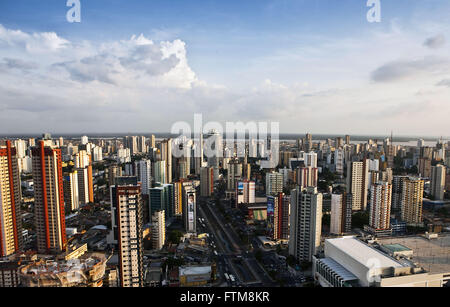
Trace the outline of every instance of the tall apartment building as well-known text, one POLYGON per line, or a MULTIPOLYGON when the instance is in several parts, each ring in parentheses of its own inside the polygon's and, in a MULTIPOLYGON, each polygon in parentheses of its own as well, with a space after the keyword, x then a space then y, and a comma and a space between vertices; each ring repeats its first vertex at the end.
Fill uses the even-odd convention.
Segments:
POLYGON ((115 185, 110 187, 112 229, 108 241, 117 246, 119 257, 119 269, 120 283, 121 287, 142 287, 144 284, 144 273, 143 258, 144 254, 143 237, 143 213, 141 193, 141 188, 136 177, 117 177, 115 185))
POLYGON ((444 199, 444 195, 446 174, 446 167, 442 165, 432 166, 431 179, 431 194, 435 200, 442 200, 444 199))
POLYGON ((161 160, 166 162, 165 163, 165 173, 166 179, 165 183, 171 183, 172 181, 172 141, 170 138, 159 143, 160 148, 161 160))
POLYGON ((153 216, 155 212, 164 211, 166 216, 166 220, 173 216, 174 212, 174 188, 173 184, 166 184, 149 189, 149 205, 150 207, 149 212, 150 216, 153 216))
POLYGON ((278 195, 278 194, 283 192, 283 174, 276 172, 266 173, 266 195, 278 195))
POLYGON ((386 230, 390 229, 391 200, 392 196, 392 185, 386 182, 379 182, 371 185, 370 196, 370 211, 369 226, 376 230, 386 230))
POLYGON ((151 161, 147 159, 143 159, 145 160, 135 161, 135 173, 138 179, 138 180, 141 184, 142 193, 143 195, 147 195, 149 194, 149 190, 152 186, 151 165, 151 161))
POLYGON ((417 224, 422 224, 423 197, 424 185, 424 180, 417 178, 406 178, 403 183, 402 197, 401 210, 401 219, 408 224, 419 225, 417 224))
POLYGON ((162 211, 158 211, 153 214, 152 219, 152 241, 153 249, 160 250, 162 249, 165 243, 166 228, 165 223, 165 213, 163 209, 162 211))
POLYGON ((317 187, 318 179, 318 168, 308 167, 302 167, 298 169, 298 178, 297 182, 299 186, 303 188, 312 187, 317 187))
POLYGON ((108 178, 109 186, 111 186, 115 185, 115 178, 117 177, 121 177, 122 175, 122 169, 120 165, 110 165, 108 169, 108 178))
POLYGON ((66 237, 64 195, 61 150, 53 146, 51 140, 40 140, 38 145, 32 148, 32 161, 35 205, 34 203, 34 210, 37 239, 37 249, 39 253, 58 253, 64 251, 67 244, 66 237))
POLYGON ((158 161, 154 163, 154 168, 153 166, 154 172, 154 182, 156 183, 165 184, 169 182, 168 179, 166 172, 167 170, 166 165, 166 161, 158 161))
POLYGON ((405 179, 410 178, 407 176, 395 176, 393 177, 392 186, 392 197, 391 212, 398 214, 401 212, 401 208, 403 191, 403 184, 405 179))
POLYGON ((236 183, 236 194, 235 198, 236 202, 236 207, 240 204, 248 204, 255 203, 255 182, 251 181, 241 181, 236 183))
POLYGON ((75 169, 74 171, 65 174, 64 177, 63 181, 64 193, 64 198, 65 206, 66 210, 73 211, 78 210, 80 206, 79 198, 78 177, 78 173, 75 169))
POLYGON ((236 159, 237 160, 233 159, 228 162, 227 169, 228 167, 227 176, 227 190, 231 190, 235 189, 237 181, 241 180, 242 178, 242 164, 236 159))
POLYGON ((418 161, 418 171, 420 176, 426 178, 430 178, 431 174, 431 159, 429 158, 419 158, 418 161))
POLYGON ((345 192, 341 194, 332 194, 331 203, 331 209, 330 232, 333 234, 342 235, 342 234, 351 232, 352 208, 352 194, 350 194, 345 192))
POLYGON ((322 194, 317 192, 317 188, 309 187, 303 190, 299 188, 292 190, 291 195, 290 224, 289 254, 293 256, 299 261, 312 261, 312 257, 318 250, 320 244, 322 217, 322 194))
POLYGON ((273 240, 289 240, 289 227, 290 205, 290 196, 286 196, 284 193, 280 193, 277 197, 270 196, 267 198, 272 198, 274 204, 273 227, 273 240))
POLYGON ((17 154, 16 149, 12 146, 10 141, 6 141, 6 146, 0 147, 0 258, 8 256, 21 250, 23 245, 22 232, 22 221, 20 211, 21 199, 21 188, 17 154))
POLYGON ((214 190, 214 170, 213 168, 203 167, 205 168, 201 168, 200 175, 200 186, 201 196, 204 197, 209 197, 213 194, 214 190))
POLYGON ((350 162, 347 168, 347 193, 351 193, 353 197, 353 211, 366 210, 367 205, 368 183, 368 164, 364 158, 364 162, 350 162))

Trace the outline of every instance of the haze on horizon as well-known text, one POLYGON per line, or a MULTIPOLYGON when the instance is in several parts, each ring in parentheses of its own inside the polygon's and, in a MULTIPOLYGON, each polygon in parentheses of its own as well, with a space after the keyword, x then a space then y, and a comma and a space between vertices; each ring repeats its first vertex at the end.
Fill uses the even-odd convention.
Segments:
POLYGON ((449 2, 442 0, 382 0, 382 23, 368 23, 366 19, 367 8, 365 0, 319 1, 269 0, 255 1, 153 1, 82 1, 82 21, 78 24, 67 23, 65 2, 43 1, 32 7, 27 0, 3 1, 0 5, 0 134, 39 134, 47 131, 64 134, 102 133, 167 132, 175 121, 192 122, 194 113, 202 113, 204 121, 280 121, 281 133, 295 133, 369 135, 391 135, 446 136, 450 134, 448 120, 450 113, 450 40, 449 2))

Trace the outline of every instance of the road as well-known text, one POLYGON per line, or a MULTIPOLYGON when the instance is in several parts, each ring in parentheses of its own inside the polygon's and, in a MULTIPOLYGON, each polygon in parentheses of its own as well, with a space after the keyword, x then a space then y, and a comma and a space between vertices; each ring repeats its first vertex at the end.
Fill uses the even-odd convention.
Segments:
POLYGON ((233 274, 237 280, 237 284, 244 286, 273 286, 275 285, 266 272, 258 262, 255 257, 254 253, 248 251, 246 245, 242 243, 234 229, 230 224, 224 224, 225 219, 221 213, 214 206, 203 203, 198 208, 200 216, 205 219, 207 228, 213 236, 219 255, 218 264, 218 268, 221 277, 225 280, 224 273, 233 274))

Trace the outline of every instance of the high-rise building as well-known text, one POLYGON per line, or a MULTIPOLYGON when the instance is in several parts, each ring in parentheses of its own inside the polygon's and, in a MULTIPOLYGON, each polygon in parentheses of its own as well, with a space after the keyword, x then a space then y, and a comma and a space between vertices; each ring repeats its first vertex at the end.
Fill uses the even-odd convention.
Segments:
POLYGON ((363 162, 350 162, 347 168, 347 193, 351 193, 353 197, 353 211, 366 210, 367 205, 368 183, 368 165, 365 159, 363 162))
POLYGON ((20 207, 22 198, 21 193, 21 186, 18 165, 18 159, 16 149, 12 146, 10 141, 6 141, 6 146, 1 146, 0 149, 0 258, 8 256, 21 250, 23 245, 22 234, 22 221, 20 211, 20 207))
POLYGON ((310 187, 317 187, 318 179, 318 168, 308 167, 302 167, 298 169, 298 178, 297 182, 299 186, 303 188, 310 187))
POLYGON ((251 181, 241 181, 236 183, 236 197, 235 195, 236 202, 236 206, 240 204, 248 204, 255 203, 255 182, 251 181))
POLYGON ((392 185, 386 182, 379 182, 371 185, 370 196, 370 212, 369 225, 372 229, 379 230, 386 230, 390 229, 391 197, 392 199, 392 185))
POLYGON ((135 162, 135 173, 138 179, 138 180, 141 184, 142 193, 143 195, 147 195, 149 194, 149 190, 152 186, 151 167, 151 161, 147 159, 136 161, 135 162))
POLYGON ((166 161, 158 161, 154 163, 154 182, 157 183, 164 184, 168 183, 167 177, 166 174, 167 169, 166 166, 166 161))
POLYGON ((268 205, 269 207, 269 203, 273 202, 273 240, 289 240, 289 224, 290 202, 290 196, 287 196, 283 193, 279 193, 278 197, 268 196, 268 205), (269 201, 270 197, 271 201, 269 201))
POLYGON ((153 249, 160 250, 162 249, 165 243, 166 228, 165 223, 165 213, 163 209, 162 211, 158 211, 153 214, 152 217, 152 234, 151 232, 153 249))
POLYGON ((185 229, 186 233, 196 233, 196 214, 197 208, 196 197, 196 193, 194 188, 186 185, 183 194, 183 217, 185 229))
POLYGON ((352 195, 345 192, 341 194, 332 194, 331 203, 331 209, 330 232, 333 234, 341 235, 342 234, 351 232, 352 206, 352 195))
POLYGON ((204 197, 209 197, 213 194, 214 190, 214 170, 213 168, 203 167, 205 168, 201 168, 200 177, 200 186, 201 196, 204 197))
POLYGON ((283 174, 281 174, 277 172, 272 172, 270 173, 266 173, 266 195, 278 195, 278 194, 283 192, 283 174))
POLYGON ((141 188, 138 183, 137 177, 117 177, 115 185, 110 187, 112 228, 108 241, 117 246, 119 257, 119 269, 120 283, 121 287, 142 287, 144 284, 144 271, 143 258, 144 254, 143 237, 143 213, 141 193, 141 188))
POLYGON ((64 174, 63 184, 64 188, 64 198, 65 206, 66 210, 71 211, 73 211, 78 210, 80 205, 79 200, 78 174, 77 170, 64 174))
POLYGON ((53 146, 51 140, 40 140, 38 145, 32 148, 32 156, 34 192, 34 200, 35 198, 34 210, 37 239, 37 249, 39 253, 58 253, 64 251, 67 245, 66 236, 65 219, 64 196, 61 149, 57 148, 53 146))
POLYGON ((291 192, 290 226, 289 249, 289 254, 293 256, 299 261, 312 261, 312 257, 318 250, 320 246, 322 215, 322 194, 318 193, 317 188, 309 187, 303 190, 298 187, 291 192))
POLYGON ((166 162, 165 163, 165 170, 166 182, 164 183, 171 183, 172 181, 172 139, 168 139, 163 141, 159 144, 160 148, 161 160, 166 162))
POLYGON ((398 214, 401 212, 401 208, 403 191, 403 186, 404 180, 408 178, 408 176, 395 176, 393 177, 392 186, 392 197, 391 212, 398 214))
POLYGON ((149 147, 152 148, 156 148, 156 142, 155 135, 151 135, 149 138, 149 147))
POLYGON ((111 186, 115 185, 115 178, 117 177, 121 177, 122 175, 122 168, 118 165, 110 165, 108 169, 108 176, 109 186, 111 186))
POLYGON ((231 190, 235 189, 237 181, 241 180, 242 178, 242 165, 237 159, 233 159, 228 162, 227 169, 228 167, 227 176, 227 190, 231 190))
POLYGON ((424 185, 424 180, 417 178, 410 178, 412 177, 404 179, 402 192, 401 215, 401 219, 408 224, 417 225, 422 224, 423 197, 424 185))
MULTIPOLYGON (((85 145, 89 142, 88 137, 89 136, 82 136, 81 139, 81 144, 84 145, 85 145)), ((61 143, 60 146, 62 146, 61 143)))
POLYGON ((155 187, 149 189, 149 205, 150 207, 149 212, 150 216, 153 216, 155 212, 164 211, 166 216, 166 221, 173 216, 175 210, 174 207, 174 188, 173 184, 163 184, 163 185, 155 187))
POLYGON ((418 161, 418 171, 420 176, 426 178, 430 178, 431 174, 431 159, 429 158, 419 158, 418 161))
POLYGON ((446 174, 446 170, 445 166, 442 165, 432 166, 431 179, 431 193, 432 197, 436 200, 443 200, 444 198, 445 182, 446 174))
POLYGON ((305 167, 308 167, 317 168, 317 165, 318 157, 317 153, 314 152, 304 153, 304 159, 305 167))

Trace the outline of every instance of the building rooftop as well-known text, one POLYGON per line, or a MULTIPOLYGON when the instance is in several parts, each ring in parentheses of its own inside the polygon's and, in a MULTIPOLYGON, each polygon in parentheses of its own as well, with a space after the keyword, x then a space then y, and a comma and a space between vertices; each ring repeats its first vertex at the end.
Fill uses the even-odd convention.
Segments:
POLYGON ((409 237, 379 238, 377 243, 387 245, 393 245, 397 244, 413 250, 414 254, 412 258, 412 261, 430 273, 445 273, 450 272, 450 235, 446 234, 439 234, 439 238, 429 240, 421 236, 409 237))
POLYGON ((392 252, 398 252, 411 251, 411 249, 403 245, 399 244, 385 244, 381 246, 387 249, 392 252))
POLYGON ((378 268, 391 267, 403 267, 403 265, 394 259, 379 251, 371 247, 359 240, 354 237, 342 237, 344 238, 328 239, 326 241, 327 243, 332 245, 336 248, 343 251, 345 253, 363 265, 369 268, 380 267, 378 268), (375 259, 378 261, 373 261, 375 259))
POLYGON ((193 275, 210 274, 211 272, 211 266, 183 266, 179 268, 179 275, 182 276, 189 275, 193 275))
POLYGON ((335 261, 331 258, 323 258, 319 260, 319 261, 326 265, 329 268, 334 272, 340 276, 344 281, 358 280, 358 278, 352 273, 346 269, 341 265, 335 261))

